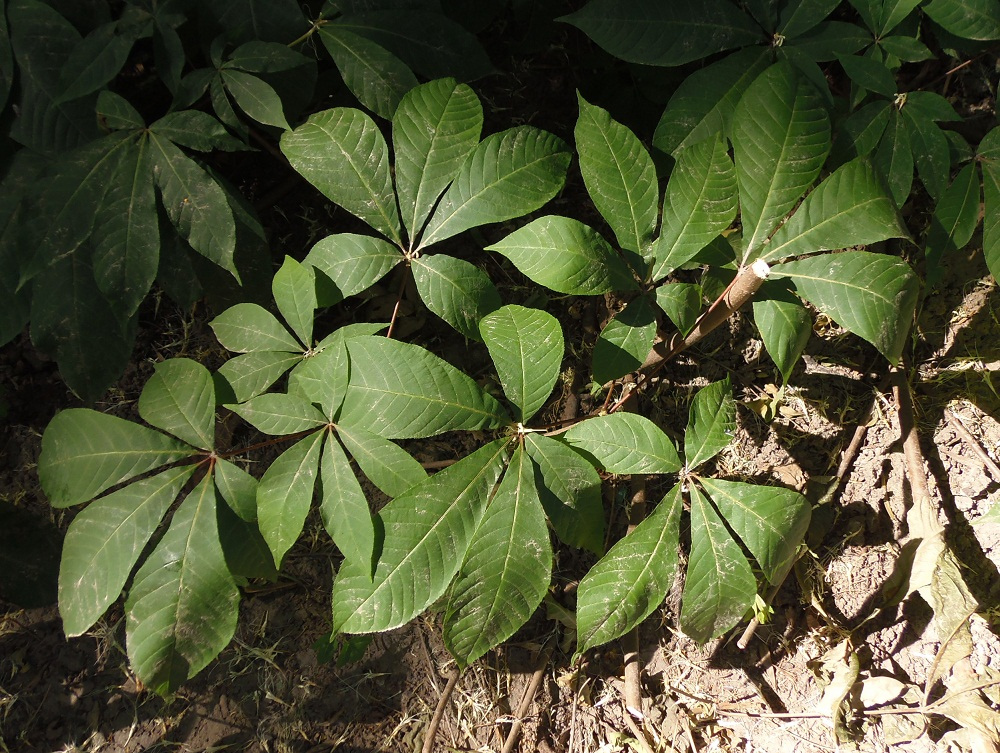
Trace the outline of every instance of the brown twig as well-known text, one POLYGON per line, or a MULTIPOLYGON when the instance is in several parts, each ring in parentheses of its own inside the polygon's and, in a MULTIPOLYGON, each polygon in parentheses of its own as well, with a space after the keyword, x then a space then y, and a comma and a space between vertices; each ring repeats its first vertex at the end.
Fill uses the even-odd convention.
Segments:
POLYGON ((553 642, 550 641, 540 655, 539 662, 528 687, 517 709, 515 718, 503 746, 501 753, 512 753, 518 741, 525 718, 544 677, 551 656, 553 642))
MULTIPOLYGON (((624 654, 624 678, 625 716, 641 720, 643 718, 641 684, 640 644, 638 625, 623 636, 622 643, 624 654)), ((632 497, 629 513, 629 523, 627 533, 631 533, 646 516, 646 477, 641 475, 634 475, 631 482, 632 497)))
POLYGON ((460 676, 460 672, 457 666, 452 669, 445 687, 443 691, 431 720, 428 726, 422 747, 422 753, 432 753, 435 737, 446 708, 449 702, 460 676))
POLYGON ((946 410, 945 413, 950 423, 959 435, 983 463, 990 472, 996 482, 1000 482, 1000 467, 987 453, 976 438, 965 425, 961 419, 950 410, 946 410))

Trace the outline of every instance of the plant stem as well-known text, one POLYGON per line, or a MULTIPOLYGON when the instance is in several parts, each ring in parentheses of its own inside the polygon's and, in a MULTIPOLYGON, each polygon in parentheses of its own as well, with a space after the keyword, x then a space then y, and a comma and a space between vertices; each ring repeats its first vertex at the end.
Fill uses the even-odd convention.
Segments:
POLYGON ((434 742, 439 725, 461 674, 458 668, 454 667, 450 674, 445 688, 439 700, 436 708, 426 732, 422 747, 422 753, 431 753, 434 747, 434 742))

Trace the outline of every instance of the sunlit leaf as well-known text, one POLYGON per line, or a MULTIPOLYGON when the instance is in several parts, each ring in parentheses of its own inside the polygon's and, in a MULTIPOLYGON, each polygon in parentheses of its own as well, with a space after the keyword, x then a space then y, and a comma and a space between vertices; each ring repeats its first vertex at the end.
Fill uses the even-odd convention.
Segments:
POLYGON ((684 443, 685 464, 689 470, 693 470, 725 449, 732 441, 735 428, 736 409, 729 377, 700 389, 691 402, 684 443))
POLYGON ((644 473, 674 473, 680 469, 681 464, 672 441, 649 419, 634 413, 619 412, 610 415, 593 417, 576 424, 562 435, 569 445, 595 460, 598 466, 607 472, 621 474, 644 473))

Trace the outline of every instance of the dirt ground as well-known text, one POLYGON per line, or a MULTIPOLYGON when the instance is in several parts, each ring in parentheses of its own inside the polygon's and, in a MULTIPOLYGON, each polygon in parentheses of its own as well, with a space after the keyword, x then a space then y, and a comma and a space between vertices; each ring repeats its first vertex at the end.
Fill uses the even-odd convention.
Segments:
MULTIPOLYGON (((964 727, 940 713, 941 686, 923 692, 942 639, 933 629, 930 608, 916 595, 893 606, 891 576, 909 534, 905 515, 911 503, 897 415, 883 367, 871 349, 818 314, 813 338, 774 417, 764 415, 777 379, 752 325, 739 316, 727 332, 713 334, 671 367, 647 409, 666 428, 683 426, 692 389, 729 373, 740 405, 736 440, 717 465, 721 475, 799 489, 816 504, 806 552, 772 602, 773 616, 739 647, 742 629, 703 647, 676 631, 680 585, 640 629, 643 705, 639 719, 625 711, 622 646, 609 644, 573 666, 573 628, 569 615, 576 583, 594 560, 560 551, 550 599, 516 636, 458 677, 431 746, 434 751, 502 751, 513 726, 521 727, 515 750, 566 753, 753 751, 801 753, 839 749, 830 711, 833 689, 850 677, 839 748, 917 751, 974 750, 964 727), (867 427, 859 450, 832 500, 820 503, 859 424, 867 427)), ((40 605, 22 609, 0 598, 0 752, 248 751, 252 753, 419 752, 455 665, 444 650, 434 610, 404 628, 375 636, 362 659, 340 666, 326 657, 322 638, 329 632, 332 546, 315 519, 276 584, 245 590, 237 636, 220 657, 169 701, 143 690, 127 667, 120 602, 84 637, 66 640, 51 592, 33 594, 40 605)), ((954 277, 926 303, 920 322, 915 385, 917 419, 930 487, 964 577, 981 608, 972 621, 972 668, 988 681, 1000 676, 1000 334, 1000 295, 978 252, 949 268, 954 277)), ((34 476, 41 433, 56 410, 77 404, 59 380, 54 366, 22 336, 0 351, 0 509, 25 515, 0 520, 0 567, 52 571, 71 512, 50 510, 34 476)), ((132 367, 99 408, 127 415, 158 358, 184 354, 217 361, 204 310, 177 312, 165 299, 155 313, 151 306, 132 367)), ((575 85, 538 57, 517 82, 494 86, 484 96, 489 118, 534 112, 530 122, 570 138, 576 111, 575 85)), ((415 310, 406 330, 454 360, 468 359, 466 346, 433 329, 433 318, 415 310)), ((453 456, 457 439, 445 436, 407 448, 428 464, 453 456)), ((285 210, 301 226, 275 242, 281 250, 308 248, 302 229, 322 214, 285 210)), ((572 313, 585 340, 607 313, 603 300, 572 313)), ((608 479, 607 502, 620 530, 627 479, 608 479)), ((546 211, 573 213, 583 200, 566 194, 546 211)), ((1000 701, 990 686, 983 688, 987 704, 1000 701)))

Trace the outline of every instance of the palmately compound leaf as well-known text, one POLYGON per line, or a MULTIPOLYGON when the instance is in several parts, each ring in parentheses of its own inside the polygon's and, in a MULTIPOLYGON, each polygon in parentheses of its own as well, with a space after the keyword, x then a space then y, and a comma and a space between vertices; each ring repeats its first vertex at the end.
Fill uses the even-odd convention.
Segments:
POLYGON ((405 93, 418 84, 417 79, 409 67, 395 55, 377 43, 356 34, 336 22, 319 27, 319 36, 341 74, 346 85, 362 104, 383 118, 391 118, 405 93))
POLYGON ((166 213, 177 231, 195 251, 230 273, 239 281, 239 275, 234 262, 236 238, 236 224, 224 190, 206 171, 168 140, 151 132, 149 138, 155 178, 166 213))
POLYGON ((581 580, 578 592, 577 621, 578 640, 577 655, 620 637, 640 623, 663 602, 676 576, 679 546, 679 526, 682 503, 681 484, 671 489, 651 514, 615 545, 581 580))
POLYGON ((667 4, 652 0, 593 0, 578 11, 558 19, 576 26, 610 54, 628 62, 657 66, 676 66, 706 57, 718 52, 759 42, 760 32, 749 17, 724 0, 676 0, 667 4))
POLYGON ((961 38, 986 41, 1000 38, 1000 8, 990 0, 932 0, 923 7, 928 16, 947 30, 961 38))
POLYGON ((316 284, 312 267, 302 264, 287 256, 272 280, 272 292, 278 309, 285 321, 304 347, 308 349, 312 346, 312 334, 315 310, 317 306, 316 284))
POLYGON ((736 408, 730 381, 727 377, 700 389, 692 401, 685 436, 685 465, 688 470, 693 470, 726 448, 732 441, 735 428, 736 408))
POLYGON ((507 305, 488 315, 479 324, 482 335, 495 365, 506 396, 518 409, 516 419, 521 423, 529 421, 547 400, 559 376, 564 349, 562 329, 555 317, 543 311, 515 305, 507 305))
POLYGON ((500 307, 501 299, 496 287, 484 271, 471 263, 443 254, 435 254, 412 260, 411 265, 414 282, 421 297, 428 309, 443 319, 463 335, 474 340, 480 340, 479 323, 482 318, 500 307))
POLYGON ((432 81, 410 90, 402 99, 393 117, 393 142, 395 158, 395 178, 404 223, 411 239, 418 238, 421 230, 438 198, 455 177, 466 159, 478 145, 483 125, 483 110, 478 98, 470 87, 450 78, 432 81))
POLYGON ((830 148, 830 121, 819 92, 790 63, 778 63, 765 71, 748 87, 734 113, 732 135, 744 237, 744 259, 750 259, 767 240, 819 174, 830 148))
POLYGON ((167 531, 137 573, 125 605, 127 649, 130 664, 142 682, 160 695, 169 695, 213 660, 232 639, 237 622, 240 593, 226 563, 218 532, 215 487, 211 475, 206 475, 175 512, 167 531))
POLYGON ((535 465, 536 486, 544 509, 559 539, 568 545, 589 550, 599 555, 604 549, 604 511, 601 490, 601 479, 592 463, 561 441, 533 432, 524 435, 525 448, 535 465))
POLYGON ((321 273, 317 280, 317 288, 320 295, 319 305, 331 306, 350 296, 362 292, 377 282, 404 259, 397 248, 383 239, 347 233, 328 236, 316 243, 304 259, 304 263, 313 267, 321 273))
POLYGON ((775 233, 768 244, 762 249, 759 257, 771 263, 795 256, 827 250, 834 250, 869 244, 895 237, 908 237, 908 232, 900 220, 895 204, 868 162, 863 159, 856 159, 840 167, 810 193, 790 218, 775 233))
POLYGON ((68 409, 57 414, 48 425, 43 435, 38 468, 39 480, 53 507, 67 507, 87 501, 115 485, 161 466, 192 456, 194 452, 191 446, 143 426, 109 415, 86 409, 68 409))
POLYGON ((803 351, 812 333, 812 319, 808 311, 793 296, 789 300, 761 298, 753 301, 753 314, 765 348, 777 367, 782 377, 783 384, 787 384, 795 365, 803 351))
POLYGON ((139 414, 147 422, 200 449, 209 450, 214 447, 215 390, 211 375, 205 367, 195 361, 185 358, 172 358, 157 364, 154 373, 143 387, 138 404, 139 414))
POLYGON ((533 463, 520 446, 515 452, 502 480, 470 542, 465 558, 450 592, 445 612, 443 627, 445 644, 462 669, 512 635, 529 619, 544 597, 551 579, 552 551, 546 519, 535 484, 533 463))
POLYGON ((681 463, 673 443, 659 427, 647 418, 633 413, 618 412, 613 414, 586 419, 570 428, 563 436, 567 444, 594 460, 598 467, 610 473, 622 474, 643 473, 673 473, 681 469, 681 463))
POLYGON ((578 93, 579 115, 574 132, 580 163, 581 172, 590 197, 614 232, 620 247, 640 254, 644 253, 653 236, 657 220, 659 193, 656 172, 651 157, 633 132, 623 125, 613 120, 606 110, 590 104, 578 93))
POLYGON ((364 564, 347 560, 338 572, 333 591, 333 633, 364 633, 384 631, 403 625, 441 597, 458 571, 504 465, 507 454, 505 439, 493 442, 438 473, 391 501, 378 513, 385 534, 374 577, 364 564))
POLYGON ((500 404, 467 375, 421 347, 382 337, 356 337, 347 342, 350 359, 350 380, 340 419, 344 425, 361 427, 386 438, 407 438, 424 437, 451 430, 497 428, 508 420, 500 404))
POLYGON ((661 232, 654 248, 654 268, 652 279, 659 280, 689 261, 731 224, 735 218, 738 206, 736 172, 724 139, 707 139, 684 150, 679 154, 667 187, 661 232))
POLYGON ((696 641, 705 642, 729 630, 743 618, 756 596, 757 582, 744 554, 709 501, 692 484, 690 488, 691 502, 691 547, 685 579, 680 619, 681 630, 696 641))
POLYGON ((593 352, 593 379, 596 384, 604 385, 634 371, 640 367, 649 353, 656 339, 657 321, 656 311, 651 296, 646 295, 633 300, 607 323, 595 344, 593 352))
POLYGON ((346 559, 357 562, 360 571, 367 563, 369 575, 374 568, 375 530, 367 499, 351 467, 348 459, 335 436, 331 433, 324 444, 320 466, 321 494, 320 512, 324 526, 331 537, 346 559))
POLYGON ((281 149, 293 167, 329 199, 364 221, 398 245, 402 244, 401 229, 391 177, 388 147, 380 130, 371 118, 358 110, 347 108, 336 108, 313 114, 304 124, 281 136, 281 149))
POLYGON ((257 492, 257 507, 259 528, 271 551, 275 565, 279 567, 285 555, 301 534, 313 497, 315 481, 319 471, 320 452, 325 432, 317 431, 294 444, 282 453, 267 469, 260 481, 257 492))
POLYGON ((431 216, 420 242, 421 249, 478 225, 500 222, 524 215, 543 206, 562 188, 571 156, 570 148, 565 142, 548 132, 529 126, 520 126, 486 137, 468 157, 431 216))
POLYGON ((848 251, 841 253, 820 255, 771 267, 771 276, 789 278, 797 293, 852 332, 871 343, 892 363, 897 363, 905 343, 918 297, 919 281, 907 263, 900 259, 864 251, 848 251))
POLYGON ((357 427, 338 426, 338 435, 345 447, 349 451, 363 473, 373 484, 390 497, 399 496, 427 478, 427 474, 422 465, 404 450, 394 443, 357 427))
POLYGON ((59 611, 67 637, 79 636, 90 628, 120 594, 143 550, 183 486, 195 471, 194 465, 171 469, 129 485, 92 503, 73 519, 65 538, 59 572, 59 611))
POLYGON ((606 240, 590 227, 574 219, 557 216, 545 216, 535 220, 486 248, 504 255, 523 273, 534 281, 559 292, 578 295, 596 295, 614 291, 635 289, 636 285, 629 269, 606 240))
POLYGON ((772 583, 779 583, 793 563, 808 527, 811 515, 810 503, 804 496, 793 490, 703 477, 699 482, 731 529, 741 539, 760 566, 765 577, 772 583))

